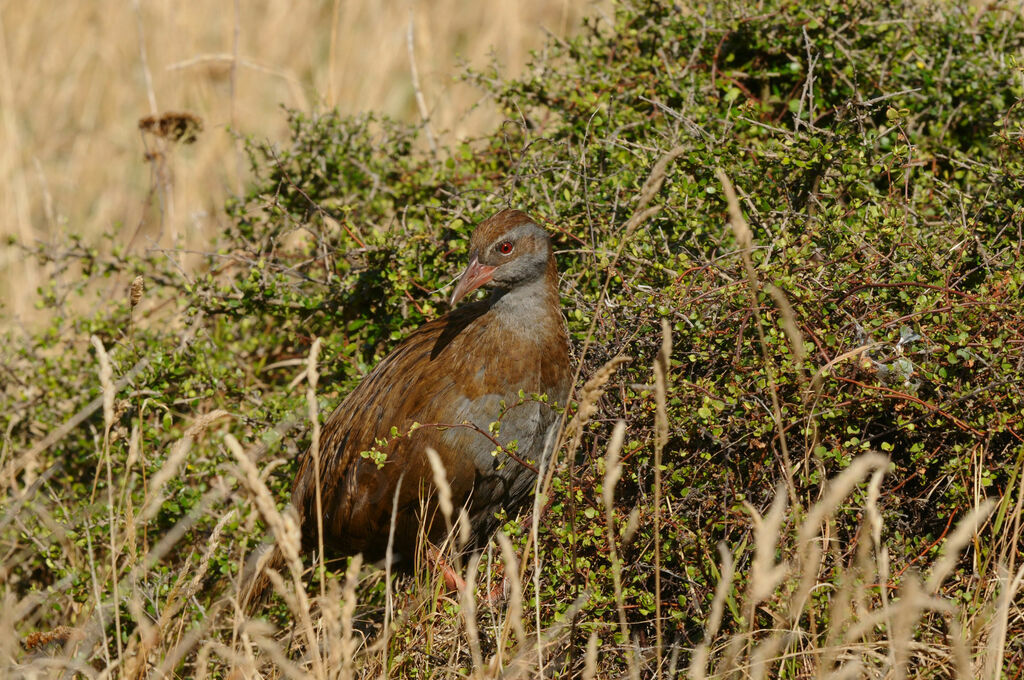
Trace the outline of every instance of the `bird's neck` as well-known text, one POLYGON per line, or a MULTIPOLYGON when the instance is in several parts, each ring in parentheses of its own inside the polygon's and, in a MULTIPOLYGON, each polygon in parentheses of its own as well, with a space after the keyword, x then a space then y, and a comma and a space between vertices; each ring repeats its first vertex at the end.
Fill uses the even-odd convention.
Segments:
POLYGON ((490 299, 492 312, 503 320, 527 330, 553 323, 561 328, 561 318, 557 271, 552 260, 549 264, 545 275, 523 282, 511 289, 495 292, 490 299))

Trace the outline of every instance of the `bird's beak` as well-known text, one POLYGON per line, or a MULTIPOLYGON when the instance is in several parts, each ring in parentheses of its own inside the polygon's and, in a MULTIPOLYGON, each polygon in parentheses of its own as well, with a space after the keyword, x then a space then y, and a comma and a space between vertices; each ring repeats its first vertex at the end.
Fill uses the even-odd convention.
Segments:
POLYGON ((480 264, 475 255, 471 260, 467 268, 460 278, 459 282, 454 291, 451 297, 450 304, 453 307, 465 296, 485 284, 491 281, 496 267, 480 264))

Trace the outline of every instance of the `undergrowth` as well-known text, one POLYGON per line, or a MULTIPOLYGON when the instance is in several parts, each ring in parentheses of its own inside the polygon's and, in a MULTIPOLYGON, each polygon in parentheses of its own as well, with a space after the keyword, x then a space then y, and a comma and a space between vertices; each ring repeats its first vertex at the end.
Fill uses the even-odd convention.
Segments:
POLYGON ((552 45, 525 79, 505 82, 496 71, 466 75, 503 104, 509 119, 495 134, 433 156, 416 144, 420 130, 377 118, 290 111, 291 139, 246 145, 257 181, 227 206, 228 225, 198 271, 185 271, 174 252, 100 252, 77 240, 60 252, 32 252, 53 268, 39 303, 53 309, 54 323, 42 332, 11 332, 0 349, 2 605, 0 651, 6 673, 135 677, 537 676, 630 677, 1017 677, 1024 666, 1021 610, 1024 431, 1022 427, 1024 187, 1023 24, 1018 12, 915 2, 833 4, 815 8, 771 0, 755 8, 718 0, 695 12, 656 2, 622 6, 613 26, 594 22, 582 38, 552 45), (268 533, 288 542, 287 490, 297 455, 309 442, 307 413, 324 414, 411 329, 444 311, 442 288, 460 271, 473 224, 507 205, 527 210, 554 234, 578 380, 555 461, 542 480, 530 519, 512 517, 483 557, 463 563, 482 593, 501 573, 511 581, 507 602, 489 607, 470 592, 447 595, 431 573, 390 580, 377 568, 337 563, 325 586, 295 567, 263 620, 246 621, 237 606, 241 565, 268 533), (318 372, 320 385, 309 403, 305 381, 318 372))

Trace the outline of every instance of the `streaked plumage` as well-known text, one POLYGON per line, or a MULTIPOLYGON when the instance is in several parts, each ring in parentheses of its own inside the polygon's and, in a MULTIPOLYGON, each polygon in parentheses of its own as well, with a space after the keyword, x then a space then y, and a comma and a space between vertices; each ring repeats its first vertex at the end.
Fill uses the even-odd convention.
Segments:
MULTIPOLYGON (((455 505, 467 507, 476 545, 483 545, 496 527, 495 512, 503 508, 514 512, 528 497, 536 477, 534 471, 504 453, 493 454, 496 445, 486 436, 462 424, 471 423, 486 433, 491 423, 500 421, 499 442, 504 445, 516 440, 518 457, 539 464, 551 442, 559 418, 552 408, 529 397, 543 393, 551 403, 565 404, 570 386, 568 343, 559 303, 557 270, 548 235, 520 210, 504 210, 479 225, 470 240, 470 264, 453 296, 452 304, 482 284, 494 289, 488 298, 465 304, 415 330, 378 365, 329 416, 321 434, 321 470, 324 543, 329 557, 361 554, 372 562, 385 557, 396 485, 402 477, 395 528, 395 558, 411 561, 420 524, 425 521, 427 538, 437 541, 445 534, 445 523, 434 510, 433 474, 424 449, 434 447, 445 467, 455 505), (375 448, 386 456, 383 466, 361 453, 375 448)), ((307 452, 301 459, 293 487, 292 502, 299 514, 306 549, 317 547, 313 458, 307 452)))

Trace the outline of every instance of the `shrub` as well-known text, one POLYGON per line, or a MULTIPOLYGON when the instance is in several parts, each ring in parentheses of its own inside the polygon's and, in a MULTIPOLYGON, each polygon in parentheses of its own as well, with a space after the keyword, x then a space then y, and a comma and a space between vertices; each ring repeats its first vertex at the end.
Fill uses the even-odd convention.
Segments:
MULTIPOLYGON (((14 626, 20 635, 104 614, 81 658, 105 665, 115 657, 204 671, 212 655, 233 664, 230 606, 238 564, 259 537, 223 442, 228 432, 272 459, 269 487, 283 508, 306 405, 296 383, 314 338, 324 339, 320 413, 335 403, 408 331, 444 310, 436 293, 462 267, 470 225, 507 204, 524 208, 552 230, 560 257, 563 299, 580 373, 572 416, 581 402, 598 406, 565 441, 543 500, 535 548, 530 547, 521 622, 549 641, 546 658, 575 674, 599 657, 605 675, 685 666, 693 648, 710 657, 714 674, 763 656, 787 675, 828 671, 840 658, 815 656, 830 645, 888 645, 895 668, 964 670, 962 653, 991 664, 1000 652, 957 637, 975 621, 999 621, 988 605, 1020 548, 1021 403, 1024 182, 1021 162, 1024 28, 1019 14, 913 2, 805 6, 771 0, 754 9, 716 0, 699 14, 654 2, 621 7, 612 27, 593 22, 581 37, 551 50, 523 80, 506 81, 489 72, 467 75, 503 104, 510 120, 492 136, 463 144, 438 159, 420 150, 419 130, 376 118, 290 112, 291 138, 281 144, 247 144, 257 181, 228 207, 229 224, 195 275, 180 270, 174 254, 102 256, 78 242, 52 261, 56 275, 40 298, 56 312, 52 327, 4 343, 4 483, 11 489, 4 520, 5 588, 33 617, 14 626), (989 497, 998 504, 977 537, 931 587, 959 607, 944 637, 924 603, 900 630, 850 632, 886 608, 889 589, 904 586, 904 602, 920 603, 913 570, 934 562, 952 525, 989 497), (105 345, 116 377, 137 368, 105 415, 99 407, 48 447, 34 446, 100 394, 88 337, 105 345), (827 481, 865 460, 887 473, 869 485, 865 471, 832 503, 827 481), (615 462, 605 455, 617 419, 627 422, 611 509, 601 499, 615 462), (663 323, 672 337, 661 415, 651 369, 664 340, 663 323), (184 611, 185 630, 158 645, 147 637, 169 611, 184 611), (150 284, 142 305, 108 295, 140 272, 150 284), (105 304, 90 314, 66 306, 68 296, 103 289, 105 304), (783 497, 789 514, 774 516, 777 549, 755 532, 783 497), (630 360, 583 394, 583 383, 617 356, 630 360), (147 558, 170 535, 193 547, 147 558), (834 586, 846 599, 806 590, 803 579, 834 586), (768 634, 778 619, 801 631, 788 639, 768 634), (718 545, 725 547, 736 581, 723 577, 718 545), (775 559, 793 578, 770 578, 775 559), (579 652, 593 635, 598 657, 579 652), (743 639, 774 644, 738 650, 743 639), (809 558, 809 539, 826 543, 809 558)), ((360 668, 374 673, 378 662, 403 675, 467 672, 481 654, 500 654, 510 673, 536 660, 535 638, 511 640, 484 625, 463 647, 460 614, 421 597, 387 631, 391 642, 360 668)), ((369 572, 355 592, 364 611, 391 606, 379 573, 369 572)), ((1021 659, 1020 632, 992 629, 1007 658, 1021 659)), ((530 546, 530 525, 506 525, 521 549, 530 546)))

